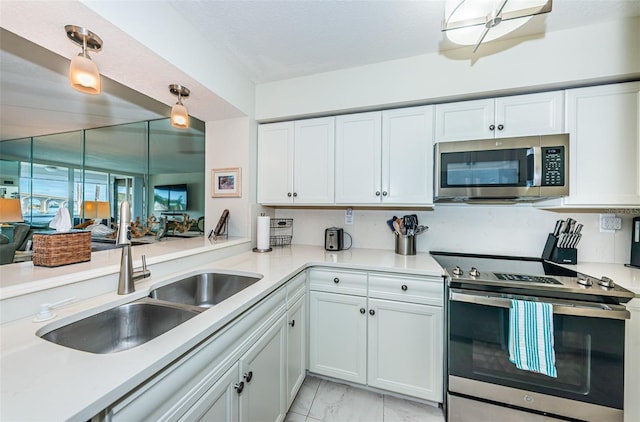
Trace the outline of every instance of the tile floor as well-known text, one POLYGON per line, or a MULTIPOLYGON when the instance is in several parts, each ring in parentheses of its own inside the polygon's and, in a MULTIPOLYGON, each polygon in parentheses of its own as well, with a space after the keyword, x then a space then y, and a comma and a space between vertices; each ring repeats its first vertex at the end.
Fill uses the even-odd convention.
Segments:
POLYGON ((364 390, 311 376, 307 376, 284 422, 444 422, 444 417, 440 408, 395 397, 364 390))

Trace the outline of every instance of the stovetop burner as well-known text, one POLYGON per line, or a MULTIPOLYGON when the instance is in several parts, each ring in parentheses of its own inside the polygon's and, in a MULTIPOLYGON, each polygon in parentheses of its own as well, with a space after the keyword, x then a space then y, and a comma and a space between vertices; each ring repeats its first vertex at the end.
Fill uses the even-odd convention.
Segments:
POLYGON ((605 281, 538 258, 472 254, 431 251, 431 255, 447 272, 449 276, 449 286, 496 292, 514 293, 561 298, 579 298, 584 300, 621 303, 627 302, 634 297, 633 293, 616 285, 609 287, 605 281))

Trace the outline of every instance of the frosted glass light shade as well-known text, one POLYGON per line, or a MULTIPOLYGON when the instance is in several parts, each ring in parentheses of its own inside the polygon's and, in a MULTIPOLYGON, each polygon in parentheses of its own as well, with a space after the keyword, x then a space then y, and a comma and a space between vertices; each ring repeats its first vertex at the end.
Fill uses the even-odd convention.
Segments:
POLYGON ((185 129, 189 127, 189 118, 187 110, 185 106, 179 103, 172 106, 171 117, 171 125, 176 128, 185 129))
POLYGON ((20 200, 18 199, 0 198, 0 223, 19 222, 24 221, 22 213, 20 200))
POLYGON ((71 86, 81 92, 91 94, 99 94, 101 91, 101 81, 99 72, 96 64, 91 59, 80 54, 80 55, 74 57, 71 61, 69 74, 71 86))
MULTIPOLYGON (((445 23, 444 27, 447 38, 458 45, 476 45, 486 27, 486 23, 492 12, 501 6, 502 0, 477 0, 473 1, 453 0, 447 0, 445 7, 445 23)), ((544 12, 543 8, 548 7, 548 0, 509 0, 506 4, 500 15, 504 19, 498 24, 491 27, 483 41, 488 42, 502 37, 516 30, 526 24, 537 13, 544 12), (513 17, 518 15, 522 17, 513 17)))

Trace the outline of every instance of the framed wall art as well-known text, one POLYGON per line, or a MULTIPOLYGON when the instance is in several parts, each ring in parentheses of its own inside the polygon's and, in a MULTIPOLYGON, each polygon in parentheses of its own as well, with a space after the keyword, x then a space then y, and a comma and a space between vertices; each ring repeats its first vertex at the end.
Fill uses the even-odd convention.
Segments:
POLYGON ((221 168, 221 169, 212 169, 212 197, 241 197, 241 168, 221 168))

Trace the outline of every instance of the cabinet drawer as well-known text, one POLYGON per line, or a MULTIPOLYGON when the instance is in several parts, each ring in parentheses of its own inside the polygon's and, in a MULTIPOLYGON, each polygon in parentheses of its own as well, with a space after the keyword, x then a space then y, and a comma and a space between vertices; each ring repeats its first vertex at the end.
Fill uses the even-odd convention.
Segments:
POLYGON ((310 290, 330 292, 353 295, 366 296, 367 282, 367 274, 363 272, 357 272, 328 269, 311 269, 309 273, 310 286, 310 290))
POLYGON ((391 300, 442 306, 443 302, 444 287, 442 278, 415 277, 402 275, 378 274, 369 274, 369 297, 374 298, 387 299, 391 300))

